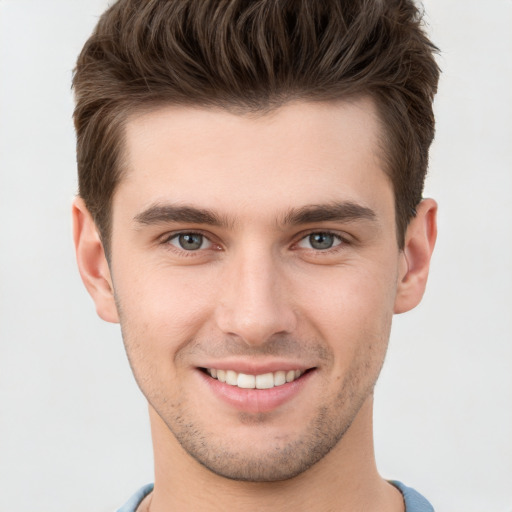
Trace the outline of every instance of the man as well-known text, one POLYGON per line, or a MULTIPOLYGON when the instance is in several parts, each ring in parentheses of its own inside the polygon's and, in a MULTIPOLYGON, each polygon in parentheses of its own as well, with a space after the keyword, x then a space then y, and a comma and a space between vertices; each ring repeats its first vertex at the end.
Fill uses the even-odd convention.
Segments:
POLYGON ((432 104, 439 73, 432 54, 435 49, 423 33, 417 10, 410 1, 158 0, 120 0, 103 15, 78 60, 75 78, 79 196, 73 206, 75 244, 81 276, 103 320, 120 323, 127 354, 138 385, 148 400, 155 459, 155 484, 143 488, 120 511, 246 510, 363 511, 416 512, 433 510, 426 500, 404 484, 384 480, 376 470, 372 437, 373 389, 385 356, 393 314, 408 311, 418 304, 423 294, 436 235, 436 203, 421 196, 434 127, 432 104))

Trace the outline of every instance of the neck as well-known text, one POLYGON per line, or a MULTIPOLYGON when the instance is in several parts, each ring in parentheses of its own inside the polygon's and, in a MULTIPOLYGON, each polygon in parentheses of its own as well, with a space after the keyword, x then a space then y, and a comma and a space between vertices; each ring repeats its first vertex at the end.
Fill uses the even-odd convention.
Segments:
POLYGON ((372 429, 372 398, 370 397, 362 407, 351 426, 331 452, 309 469, 295 478, 278 482, 242 482, 232 480, 216 475, 201 465, 183 450, 156 412, 150 406, 150 413, 155 463, 155 488, 151 496, 151 512, 200 510, 206 512, 230 510, 241 510, 248 512, 263 510, 292 511, 331 511, 400 512, 404 510, 403 501, 399 492, 379 476, 375 462, 372 429))

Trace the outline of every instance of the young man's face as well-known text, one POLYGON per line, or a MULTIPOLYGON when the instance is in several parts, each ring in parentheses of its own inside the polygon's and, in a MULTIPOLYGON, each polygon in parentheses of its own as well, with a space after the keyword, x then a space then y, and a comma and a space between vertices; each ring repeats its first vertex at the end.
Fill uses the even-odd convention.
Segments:
POLYGON ((410 261, 397 247, 393 189, 379 156, 379 126, 373 105, 368 99, 351 102, 289 104, 272 113, 258 116, 238 115, 219 110, 168 107, 131 119, 126 132, 126 168, 113 198, 110 276, 103 272, 114 291, 116 307, 106 291, 96 301, 100 316, 111 321, 120 320, 127 353, 138 383, 149 402, 155 430, 172 444, 178 441, 186 452, 212 471, 230 478, 263 481, 281 480, 301 473, 327 454, 371 404, 371 394, 386 352, 393 312, 407 309, 420 299, 404 292, 410 261))

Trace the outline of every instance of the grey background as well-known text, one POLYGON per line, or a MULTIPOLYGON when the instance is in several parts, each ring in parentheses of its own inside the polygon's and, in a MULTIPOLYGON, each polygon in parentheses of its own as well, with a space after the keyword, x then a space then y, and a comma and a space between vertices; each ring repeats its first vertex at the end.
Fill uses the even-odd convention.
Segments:
MULTIPOLYGON (((151 445, 145 403, 134 383, 123 352, 119 328, 99 321, 75 269, 69 211, 76 188, 70 81, 75 58, 107 2, 101 0, 0 0, 0 512, 83 512, 115 510, 137 488, 152 479, 151 445)), ((383 475, 419 488, 434 504, 438 512, 512 512, 512 35, 512 4, 511 0, 466 1, 429 0, 425 2, 433 40, 444 50, 439 62, 444 72, 436 105, 438 124, 426 194, 440 201, 440 233, 427 293, 421 307, 395 319, 390 350, 376 393, 375 433, 378 464, 383 475)))

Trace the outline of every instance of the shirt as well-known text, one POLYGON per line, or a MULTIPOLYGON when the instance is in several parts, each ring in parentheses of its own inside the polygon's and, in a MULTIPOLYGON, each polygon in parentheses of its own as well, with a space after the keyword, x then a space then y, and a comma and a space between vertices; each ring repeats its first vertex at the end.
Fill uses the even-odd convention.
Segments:
MULTIPOLYGON (((432 505, 421 495, 415 490, 398 481, 390 481, 390 483, 400 490, 403 496, 405 504, 405 512, 434 512, 432 505)), ((153 484, 147 484, 134 494, 117 512, 136 512, 137 508, 145 497, 153 490, 153 484)))

